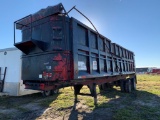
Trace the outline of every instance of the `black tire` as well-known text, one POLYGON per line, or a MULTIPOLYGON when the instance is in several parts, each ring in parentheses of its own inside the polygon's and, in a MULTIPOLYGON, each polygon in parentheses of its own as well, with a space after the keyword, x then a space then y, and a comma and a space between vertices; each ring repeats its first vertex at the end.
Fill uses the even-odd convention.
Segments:
POLYGON ((112 89, 113 89, 113 84, 111 83, 106 83, 107 88, 112 89))
POLYGON ((136 90, 136 78, 134 78, 131 80, 132 84, 132 90, 136 90))
POLYGON ((120 86, 121 92, 125 92, 125 81, 123 80, 120 81, 120 86))
POLYGON ((103 91, 102 86, 103 85, 98 85, 100 92, 102 92, 103 91))
POLYGON ((59 89, 54 89, 53 91, 52 89, 52 94, 58 94, 59 93, 59 89))
POLYGON ((109 83, 103 83, 105 84, 98 85, 100 90, 100 91, 104 91, 111 90, 113 87, 113 85, 109 83))
POLYGON ((131 80, 129 78, 125 83, 125 91, 128 93, 130 93, 132 90, 131 80))
POLYGON ((52 91, 50 90, 44 90, 42 93, 43 98, 44 97, 46 97, 50 96, 52 91))
POLYGON ((108 89, 107 83, 103 83, 105 84, 102 84, 102 90, 105 91, 108 89))

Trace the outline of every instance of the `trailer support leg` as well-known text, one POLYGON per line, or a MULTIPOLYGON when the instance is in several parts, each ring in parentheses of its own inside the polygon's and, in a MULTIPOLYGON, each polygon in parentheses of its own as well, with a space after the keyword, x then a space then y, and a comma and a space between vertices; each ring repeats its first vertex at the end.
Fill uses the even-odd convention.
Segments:
POLYGON ((91 96, 94 97, 94 105, 97 105, 97 97, 96 88, 96 84, 94 82, 92 85, 88 85, 89 88, 91 93, 91 96))
POLYGON ((96 88, 96 84, 93 84, 93 89, 94 101, 94 105, 97 105, 97 97, 96 88))
POLYGON ((78 102, 77 97, 77 96, 80 92, 80 91, 83 86, 84 85, 74 85, 74 91, 75 99, 75 103, 78 102))

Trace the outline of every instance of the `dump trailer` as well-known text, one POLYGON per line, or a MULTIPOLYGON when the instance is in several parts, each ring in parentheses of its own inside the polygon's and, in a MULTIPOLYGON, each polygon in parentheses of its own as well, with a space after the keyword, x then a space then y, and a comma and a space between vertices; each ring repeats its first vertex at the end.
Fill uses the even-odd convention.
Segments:
POLYGON ((97 101, 96 86, 98 85, 100 90, 105 90, 114 86, 120 86, 122 92, 130 92, 136 89, 136 82, 135 66, 134 53, 115 43, 113 43, 107 38, 102 35, 96 31, 85 25, 81 22, 74 18, 69 16, 65 10, 61 3, 54 6, 50 6, 35 13, 27 16, 21 19, 14 22, 14 44, 17 48, 23 52, 22 59, 22 79, 26 89, 40 90, 43 91, 43 95, 47 96, 56 91, 57 89, 69 86, 74 86, 75 103, 77 100, 77 95, 88 95, 94 97, 94 102, 96 105, 97 101), (79 93, 83 85, 87 85, 91 93, 89 94, 79 93), (22 34, 22 42, 16 42, 16 30, 20 30, 22 34))

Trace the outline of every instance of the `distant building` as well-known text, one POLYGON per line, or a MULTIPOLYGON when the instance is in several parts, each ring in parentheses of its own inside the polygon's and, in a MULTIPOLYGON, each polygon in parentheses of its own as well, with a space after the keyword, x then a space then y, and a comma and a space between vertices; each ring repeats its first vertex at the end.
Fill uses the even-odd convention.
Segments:
POLYGON ((148 73, 146 74, 154 73, 158 73, 160 70, 159 68, 153 67, 143 67, 139 68, 136 68, 136 73, 139 74, 145 74, 148 73))
POLYGON ((142 74, 147 73, 149 68, 147 67, 143 67, 145 68, 136 68, 136 73, 142 74))
POLYGON ((17 96, 39 92, 37 91, 24 89, 25 87, 22 80, 21 79, 21 58, 22 52, 16 48, 8 48, 6 49, 0 49, 0 92, 5 92, 12 96, 17 96), (6 69, 6 75, 5 72, 5 67, 6 69), (2 84, 3 82, 4 79, 4 84, 2 84), (4 78, 5 76, 5 80, 4 78))

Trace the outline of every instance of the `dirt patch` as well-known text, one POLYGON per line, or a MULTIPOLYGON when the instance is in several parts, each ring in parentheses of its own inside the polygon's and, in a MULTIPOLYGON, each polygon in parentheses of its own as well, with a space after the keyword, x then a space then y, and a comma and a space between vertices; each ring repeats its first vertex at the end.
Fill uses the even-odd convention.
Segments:
POLYGON ((99 120, 106 120, 106 118, 110 120, 112 119, 112 116, 113 112, 111 112, 110 108, 102 108, 94 110, 94 112, 91 110, 90 110, 88 106, 84 105, 81 103, 77 103, 76 105, 69 108, 58 110, 55 111, 54 108, 50 108, 46 109, 46 110, 41 117, 37 118, 37 120, 46 119, 51 120, 49 119, 60 120, 76 120, 76 119, 80 120, 84 119, 82 120, 94 120, 92 119, 99 120))
POLYGON ((62 119, 66 120, 70 119, 71 120, 79 118, 77 119, 83 119, 84 113, 89 113, 91 112, 88 107, 89 106, 83 105, 83 104, 79 102, 79 103, 76 104, 76 105, 65 108, 60 108, 56 110, 54 107, 47 108, 43 113, 43 115, 36 119, 39 119, 37 120, 44 119, 51 119, 60 120, 64 120, 62 119))

